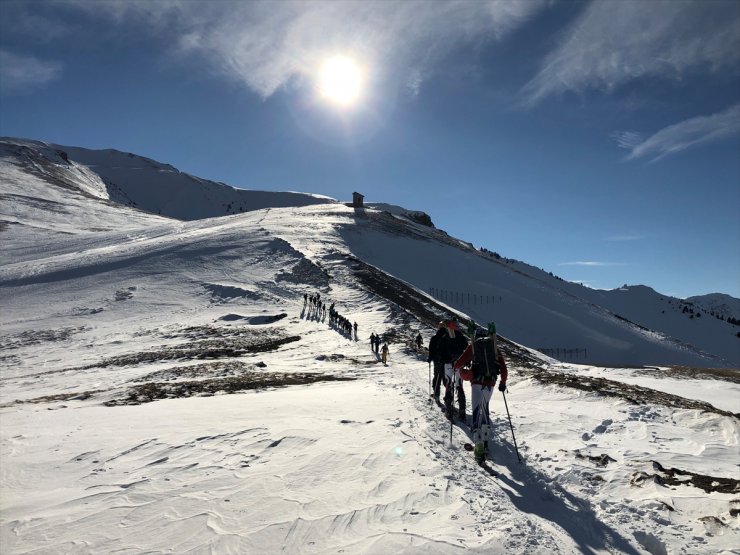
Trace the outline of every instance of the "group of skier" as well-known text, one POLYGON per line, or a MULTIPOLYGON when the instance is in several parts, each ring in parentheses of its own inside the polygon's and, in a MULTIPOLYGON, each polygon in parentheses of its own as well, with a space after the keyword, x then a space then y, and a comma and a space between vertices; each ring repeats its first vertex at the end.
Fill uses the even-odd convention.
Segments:
MULTIPOLYGON (((321 301, 321 296, 318 292, 311 295, 304 293, 304 308, 308 307, 310 313, 312 313, 317 319, 322 321, 325 319, 327 311, 327 304, 321 301)), ((334 305, 332 304, 329 310, 331 311, 334 305)))
MULTIPOLYGON (((430 386, 434 398, 443 408, 447 418, 452 422, 456 411, 459 419, 466 424, 466 397, 463 381, 471 381, 471 402, 472 414, 471 427, 473 438, 475 459, 480 463, 485 462, 491 431, 491 421, 489 407, 492 394, 497 382, 499 391, 505 392, 508 374, 505 360, 497 344, 495 324, 491 323, 485 329, 470 321, 467 331, 470 338, 470 342, 455 319, 440 321, 436 332, 429 342, 427 361, 435 367, 430 386), (442 404, 440 400, 441 387, 444 383, 445 391, 442 404)), ((338 314, 332 302, 328 309, 329 325, 350 338, 358 338, 358 324, 338 314)), ((321 300, 320 293, 312 295, 304 294, 304 305, 321 320, 325 319, 328 305, 321 300)), ((387 341, 382 340, 380 335, 371 332, 370 341, 373 352, 381 357, 383 364, 387 364, 389 351, 387 341)), ((423 338, 419 332, 414 341, 417 351, 421 351, 423 338)))
POLYGON ((327 306, 327 302, 321 300, 320 292, 310 295, 304 292, 304 308, 308 307, 309 313, 314 315, 318 321, 324 321, 328 311, 329 319, 329 326, 335 329, 345 336, 352 338, 354 333, 354 338, 357 339, 358 327, 357 322, 352 323, 350 320, 342 316, 336 311, 334 302, 327 306))
POLYGON ((454 412, 453 402, 456 396, 457 404, 457 416, 466 423, 466 397, 462 382, 466 380, 471 382, 472 401, 472 415, 471 428, 473 435, 475 459, 481 464, 485 460, 491 429, 489 406, 494 386, 499 382, 498 389, 505 393, 508 373, 505 361, 497 344, 495 324, 491 323, 485 328, 470 323, 468 331, 472 338, 470 342, 463 333, 457 321, 451 319, 440 322, 436 334, 430 339, 429 346, 428 362, 434 364, 434 375, 431 386, 434 398, 439 404, 441 386, 444 382, 445 392, 443 400, 445 413, 448 419, 453 420, 454 412))
POLYGON ((342 316, 334 309, 332 304, 329 314, 329 325, 337 330, 341 333, 352 338, 354 333, 354 339, 358 339, 358 326, 357 322, 352 323, 350 320, 342 316))

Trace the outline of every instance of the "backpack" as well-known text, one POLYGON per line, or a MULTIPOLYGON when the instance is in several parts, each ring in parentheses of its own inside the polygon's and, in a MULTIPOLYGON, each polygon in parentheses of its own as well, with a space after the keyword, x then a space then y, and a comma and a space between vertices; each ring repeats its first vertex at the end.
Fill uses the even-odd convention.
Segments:
POLYGON ((494 382, 498 378, 499 372, 499 366, 493 341, 490 338, 484 337, 475 340, 473 350, 473 359, 472 363, 473 381, 494 382))

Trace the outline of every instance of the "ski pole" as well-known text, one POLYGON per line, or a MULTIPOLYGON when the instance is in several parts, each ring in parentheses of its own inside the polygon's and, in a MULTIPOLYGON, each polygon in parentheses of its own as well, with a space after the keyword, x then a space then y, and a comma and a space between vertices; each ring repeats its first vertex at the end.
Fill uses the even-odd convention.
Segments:
POLYGON ((508 418, 510 425, 511 430, 517 456, 519 463, 523 462, 522 461, 519 453, 517 444, 511 419, 505 394, 505 391, 502 391, 502 393, 504 400, 508 418))
POLYGON ((429 375, 429 395, 430 399, 432 395, 432 391, 431 372, 431 363, 432 362, 428 361, 429 375))
POLYGON ((454 386, 454 366, 453 368, 453 375, 452 373, 450 388, 451 388, 452 400, 451 408, 449 416, 450 418, 450 445, 452 445, 453 424, 454 418, 453 416, 454 406, 455 391, 454 386))

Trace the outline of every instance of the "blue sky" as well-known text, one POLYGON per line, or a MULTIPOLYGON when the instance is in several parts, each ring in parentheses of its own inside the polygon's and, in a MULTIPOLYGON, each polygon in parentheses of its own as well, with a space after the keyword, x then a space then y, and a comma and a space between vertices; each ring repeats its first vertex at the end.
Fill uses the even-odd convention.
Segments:
POLYGON ((740 297, 740 3, 733 0, 568 1, 302 2, 117 2, 70 0, 23 2, 5 0, 0 15, 0 134, 92 148, 118 148, 170 163, 184 171, 244 188, 307 191, 347 200, 356 189, 370 202, 386 202, 429 212, 437 226, 458 237, 598 289, 640 283, 679 297, 718 291, 740 297), (350 106, 339 106, 317 91, 322 62, 337 54, 356 61, 363 74, 358 100, 350 106))

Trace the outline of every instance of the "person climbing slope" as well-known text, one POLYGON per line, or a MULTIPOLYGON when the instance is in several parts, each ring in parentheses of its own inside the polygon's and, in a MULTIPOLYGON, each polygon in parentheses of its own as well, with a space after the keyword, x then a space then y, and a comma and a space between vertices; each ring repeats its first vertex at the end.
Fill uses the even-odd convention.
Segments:
POLYGON ((456 392, 459 405, 458 415, 461 420, 465 421, 465 413, 466 401, 462 381, 458 373, 454 371, 453 365, 467 347, 468 345, 467 339, 459 329, 457 322, 448 319, 445 323, 446 334, 441 335, 439 342, 439 346, 444 367, 445 374, 444 381, 446 389, 444 399, 447 418, 452 420, 453 416, 453 399, 456 392))
POLYGON ((454 364, 454 369, 459 371, 463 379, 471 381, 472 399, 472 426, 475 458, 477 462, 482 464, 485 460, 489 443, 491 422, 489 406, 494 387, 500 375, 500 380, 498 388, 502 392, 506 391, 508 373, 505 360, 497 344, 495 324, 489 322, 487 330, 479 327, 476 331, 474 341, 468 346, 454 364), (472 364, 468 370, 462 370, 467 364, 472 364))
POLYGON ((438 323, 438 329, 434 336, 429 340, 428 355, 428 363, 432 362, 434 370, 432 384, 433 396, 439 404, 440 390, 444 374, 444 363, 440 343, 442 336, 447 334, 445 322, 438 323))

